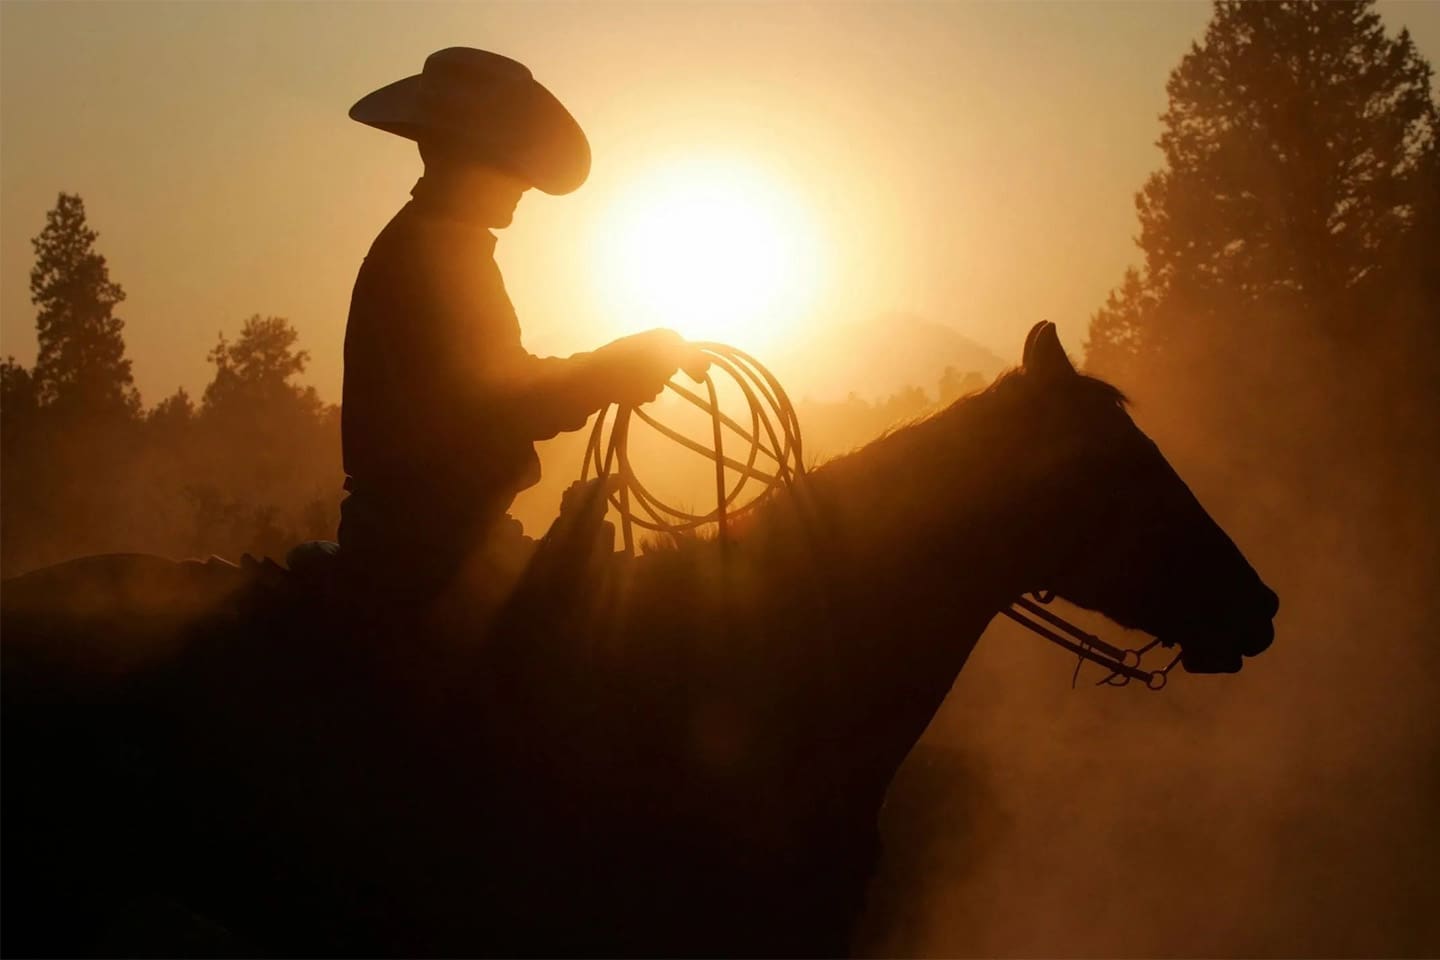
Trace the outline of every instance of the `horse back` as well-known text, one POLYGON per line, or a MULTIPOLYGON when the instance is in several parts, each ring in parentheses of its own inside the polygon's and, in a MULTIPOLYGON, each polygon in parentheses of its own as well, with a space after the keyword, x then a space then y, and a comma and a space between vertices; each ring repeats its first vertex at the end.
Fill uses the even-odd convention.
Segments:
POLYGON ((0 581, 0 671, 7 705, 42 698, 49 700, 84 700, 109 694, 171 661, 181 652, 196 623, 223 613, 254 579, 249 572, 222 561, 177 561, 146 554, 111 554, 74 559, 0 581))

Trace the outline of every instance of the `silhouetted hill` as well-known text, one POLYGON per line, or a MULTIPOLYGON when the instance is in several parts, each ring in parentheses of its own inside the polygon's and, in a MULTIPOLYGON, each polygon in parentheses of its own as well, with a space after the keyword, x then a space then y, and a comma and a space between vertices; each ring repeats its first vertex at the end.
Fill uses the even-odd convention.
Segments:
POLYGON ((833 327, 828 334, 808 344, 803 352, 791 351, 777 357, 773 365, 792 397, 831 401, 853 393, 866 398, 883 397, 917 385, 934 395, 937 383, 948 366, 961 373, 976 371, 988 381, 1010 364, 953 327, 906 313, 889 313, 862 323, 833 327))

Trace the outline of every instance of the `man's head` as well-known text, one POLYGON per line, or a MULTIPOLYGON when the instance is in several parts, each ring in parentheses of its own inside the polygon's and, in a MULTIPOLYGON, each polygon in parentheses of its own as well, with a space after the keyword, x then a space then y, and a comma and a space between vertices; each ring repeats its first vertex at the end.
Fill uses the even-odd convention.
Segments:
POLYGON ((496 228, 509 227, 521 196, 531 185, 526 179, 476 155, 465 147, 438 138, 426 137, 419 140, 419 151, 425 166, 425 178, 450 202, 465 209, 486 226, 496 228))
POLYGON ((389 84, 364 97, 351 108, 350 116, 359 122, 420 142, 428 177, 458 176, 464 183, 520 178, 523 187, 532 186, 555 196, 577 189, 587 177, 591 162, 588 140, 572 116, 523 64, 497 54, 470 48, 451 47, 430 55, 421 73, 389 84), (477 165, 489 169, 485 175, 470 171, 477 165))

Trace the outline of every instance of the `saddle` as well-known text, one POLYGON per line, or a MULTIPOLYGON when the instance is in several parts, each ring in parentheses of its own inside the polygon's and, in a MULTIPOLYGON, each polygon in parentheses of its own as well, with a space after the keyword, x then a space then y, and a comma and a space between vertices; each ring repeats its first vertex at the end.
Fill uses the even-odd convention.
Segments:
MULTIPOLYGON (((469 576, 462 588, 471 599, 483 603, 487 595, 497 590, 532 597, 542 593, 558 604, 592 591, 597 581, 604 579, 615 557, 615 526, 605 519, 613 480, 599 478, 574 482, 562 496, 559 515, 542 539, 537 542, 525 536, 517 522, 507 517, 477 553, 479 572, 469 576)), ((299 543, 286 553, 283 570, 271 561, 243 557, 241 567, 273 583, 278 573, 304 592, 343 596, 357 589, 355 579, 339 543, 329 540, 312 540, 299 543)))

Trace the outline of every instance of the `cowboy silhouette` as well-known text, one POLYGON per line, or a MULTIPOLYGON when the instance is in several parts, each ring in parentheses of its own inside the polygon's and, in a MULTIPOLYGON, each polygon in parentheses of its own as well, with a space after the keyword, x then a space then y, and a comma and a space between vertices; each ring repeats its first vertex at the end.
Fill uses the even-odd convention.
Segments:
POLYGON ((359 122, 417 141, 425 169, 408 202, 374 240, 354 285, 344 348, 342 441, 347 491, 339 533, 342 554, 352 566, 405 578, 414 591, 441 587, 454 577, 477 546, 519 526, 505 514, 515 495, 540 479, 534 442, 583 426, 589 416, 607 403, 637 404, 654 398, 679 368, 700 377, 705 359, 673 331, 658 329, 617 340, 595 351, 563 359, 534 357, 522 348, 520 327, 494 258, 495 230, 508 226, 522 193, 533 187, 553 195, 569 194, 586 180, 591 162, 587 138, 565 107, 520 63, 495 53, 455 46, 429 55, 421 73, 384 86, 356 102, 348 115, 359 122))

